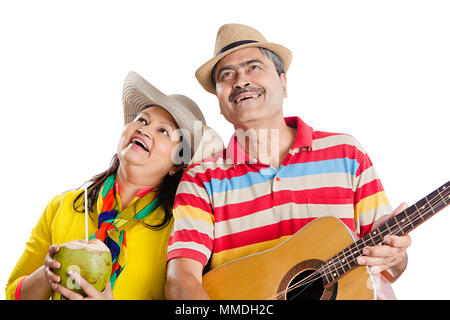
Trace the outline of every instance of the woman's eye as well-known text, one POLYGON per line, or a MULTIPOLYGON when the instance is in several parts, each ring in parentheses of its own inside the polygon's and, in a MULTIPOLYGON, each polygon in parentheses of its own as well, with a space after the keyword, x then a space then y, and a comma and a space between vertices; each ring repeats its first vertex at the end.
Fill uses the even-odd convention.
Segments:
POLYGON ((160 127, 159 132, 164 134, 168 136, 169 136, 169 134, 167 130, 163 128, 161 128, 160 127))
POLYGON ((148 123, 146 119, 142 117, 140 117, 136 120, 139 122, 144 123, 142 124, 147 125, 147 123, 148 123))

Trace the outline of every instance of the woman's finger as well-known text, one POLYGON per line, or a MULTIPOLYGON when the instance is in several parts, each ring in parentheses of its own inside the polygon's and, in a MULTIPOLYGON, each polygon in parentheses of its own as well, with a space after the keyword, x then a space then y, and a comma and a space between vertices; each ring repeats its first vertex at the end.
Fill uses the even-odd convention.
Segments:
POLYGON ((110 280, 109 280, 105 288, 102 293, 102 294, 105 299, 114 300, 114 297, 112 291, 111 284, 110 280))
POLYGON ((83 296, 66 288, 59 284, 55 283, 52 284, 52 289, 56 292, 60 293, 63 296, 69 300, 82 300, 83 298, 83 296))
POLYGON ((50 268, 55 269, 60 268, 61 266, 60 262, 54 260, 54 256, 60 249, 61 248, 57 245, 53 245, 48 248, 48 253, 44 261, 44 264, 50 268))
POLYGON ((55 269, 59 269, 61 266, 60 262, 57 261, 53 259, 47 255, 44 261, 44 265, 48 267, 48 268, 55 269))
POLYGON ((57 245, 53 245, 48 248, 48 252, 50 257, 53 258, 56 253, 60 250, 60 247, 57 245))
POLYGON ((46 265, 44 270, 46 278, 51 282, 55 282, 59 283, 61 279, 59 276, 52 272, 50 268, 47 266, 46 265))
POLYGON ((96 297, 101 293, 96 289, 84 278, 77 272, 73 270, 69 270, 68 273, 71 278, 73 278, 76 283, 85 293, 88 297, 96 297))

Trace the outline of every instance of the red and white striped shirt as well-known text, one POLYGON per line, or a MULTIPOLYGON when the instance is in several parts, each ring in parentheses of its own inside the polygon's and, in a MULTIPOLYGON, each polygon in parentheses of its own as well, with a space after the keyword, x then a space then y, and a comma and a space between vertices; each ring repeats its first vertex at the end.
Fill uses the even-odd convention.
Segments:
POLYGON ((192 166, 187 169, 178 188, 173 211, 174 219, 174 227, 169 243, 167 260, 179 257, 193 258, 205 265, 211 258, 211 269, 227 262, 274 247, 284 241, 314 219, 323 216, 333 216, 338 218, 351 230, 361 237, 370 232, 373 222, 383 215, 391 213, 392 209, 387 199, 381 183, 367 154, 357 140, 350 135, 315 131, 297 117, 284 118, 288 126, 298 129, 294 144, 278 169, 249 158, 243 151, 234 135, 231 139, 227 148, 221 153, 192 166))

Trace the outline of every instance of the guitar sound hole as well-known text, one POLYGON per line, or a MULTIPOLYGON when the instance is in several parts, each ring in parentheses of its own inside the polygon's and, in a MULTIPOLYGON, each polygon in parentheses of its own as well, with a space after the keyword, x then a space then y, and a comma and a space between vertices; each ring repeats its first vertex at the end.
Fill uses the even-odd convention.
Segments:
POLYGON ((301 272, 292 279, 288 286, 288 289, 286 293, 286 300, 320 300, 324 292, 324 288, 322 279, 320 276, 316 277, 312 276, 311 279, 313 280, 305 279, 312 274, 315 270, 308 269, 301 272))

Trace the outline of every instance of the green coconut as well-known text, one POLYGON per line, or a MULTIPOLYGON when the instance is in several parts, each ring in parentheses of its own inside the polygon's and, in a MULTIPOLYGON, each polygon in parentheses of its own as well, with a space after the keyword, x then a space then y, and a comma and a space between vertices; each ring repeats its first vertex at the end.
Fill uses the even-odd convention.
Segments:
POLYGON ((55 254, 54 259, 62 264, 59 269, 53 269, 53 272, 61 278, 60 284, 65 287, 86 297, 86 295, 74 279, 69 276, 67 272, 73 270, 77 272, 99 291, 103 291, 109 281, 112 266, 110 250, 103 242, 97 239, 89 240, 77 240, 65 243, 60 246, 60 250, 55 254))

